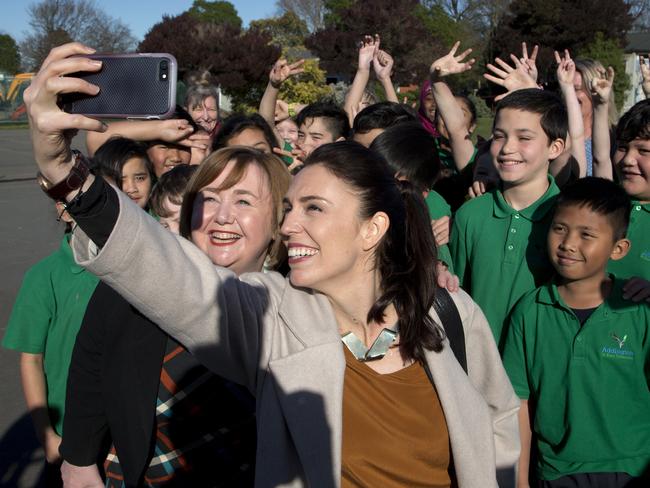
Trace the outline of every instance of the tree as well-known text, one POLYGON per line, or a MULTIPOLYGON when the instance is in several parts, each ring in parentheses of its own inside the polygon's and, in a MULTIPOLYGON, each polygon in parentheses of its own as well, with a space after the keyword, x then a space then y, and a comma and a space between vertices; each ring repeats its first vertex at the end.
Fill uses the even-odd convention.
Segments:
POLYGON ((552 51, 567 49, 577 53, 594 41, 599 31, 605 39, 611 39, 621 47, 625 41, 625 36, 632 24, 633 19, 629 12, 630 6, 623 0, 548 0, 541 2, 534 0, 513 0, 493 34, 487 54, 487 58, 490 62, 496 56, 500 56, 505 60, 510 53, 520 53, 520 42, 526 41, 530 44, 537 43, 541 48, 538 58, 539 73, 543 76, 554 77, 555 67, 552 51))
POLYGON ((192 6, 188 11, 191 15, 201 21, 219 24, 228 24, 234 27, 242 28, 242 21, 236 9, 233 4, 227 1, 213 0, 215 1, 205 0, 194 0, 192 6))
POLYGON ((417 13, 420 4, 415 0, 376 0, 372 2, 356 2, 349 7, 335 13, 337 21, 314 33, 305 42, 306 46, 318 55, 321 61, 321 65, 329 74, 352 75, 356 69, 358 53, 358 44, 363 35, 379 33, 381 37, 381 47, 389 52, 395 60, 395 67, 393 81, 404 84, 421 82, 427 75, 429 67, 435 56, 443 52, 443 43, 437 38, 432 36, 417 13))
POLYGON ((120 21, 109 16, 90 0, 44 0, 30 5, 27 10, 30 18, 29 23, 32 31, 21 44, 21 52, 27 67, 34 69, 40 66, 50 49, 58 45, 62 41, 76 40, 93 47, 99 51, 112 52, 123 52, 132 49, 135 41, 128 27, 120 21))
POLYGON ((271 38, 271 42, 282 47, 283 49, 288 48, 304 47, 304 39, 309 35, 309 31, 305 22, 294 13, 289 11, 284 13, 282 16, 265 19, 250 21, 250 28, 259 30, 268 34, 271 38))
POLYGON ((177 58, 181 77, 186 72, 200 70, 209 70, 227 94, 231 96, 237 108, 257 106, 267 82, 269 69, 280 55, 280 48, 270 44, 270 36, 266 33, 254 28, 244 31, 230 24, 217 24, 200 21, 187 12, 175 17, 164 16, 160 23, 153 26, 138 47, 139 52, 169 52, 177 58))
POLYGON ((280 12, 284 14, 285 13, 290 12, 294 14, 305 22, 311 32, 319 29, 323 27, 323 21, 325 10, 325 0, 277 0, 276 4, 280 12))
POLYGON ((9 34, 0 34, 0 72, 7 74, 14 74, 18 72, 20 68, 20 56, 16 42, 9 34))
POLYGON ((283 83, 279 95, 279 99, 289 102, 308 104, 316 102, 331 94, 332 91, 326 83, 325 72, 319 68, 318 61, 314 59, 310 59, 305 61, 303 66, 304 70, 301 74, 291 77, 283 83))
POLYGON ((480 37, 490 33, 505 12, 511 0, 422 0, 423 6, 430 10, 439 10, 445 13, 453 22, 467 26, 471 26, 480 37))

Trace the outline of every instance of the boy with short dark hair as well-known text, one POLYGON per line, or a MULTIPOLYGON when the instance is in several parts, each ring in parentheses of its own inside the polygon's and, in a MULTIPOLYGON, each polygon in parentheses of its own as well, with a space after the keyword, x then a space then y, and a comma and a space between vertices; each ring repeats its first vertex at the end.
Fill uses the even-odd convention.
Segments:
POLYGON ((500 187, 464 204, 455 215, 450 246, 454 268, 463 286, 479 305, 488 319, 497 344, 501 345, 503 326, 512 308, 521 296, 546 281, 552 275, 545 249, 546 235, 555 199, 559 191, 552 177, 548 175, 549 161, 563 152, 568 128, 567 111, 558 95, 536 89, 524 89, 513 92, 498 103, 493 128, 493 139, 490 151, 501 181, 500 187))
POLYGON ((622 187, 632 200, 628 236, 631 242, 631 250, 623 259, 610 262, 608 270, 623 278, 639 277, 650 281, 650 100, 643 100, 635 105, 621 117, 616 130, 617 150, 614 156, 614 162, 622 187))
POLYGON ((520 431, 522 447, 519 469, 519 484, 528 485, 531 444, 536 445, 537 463, 533 469, 541 487, 617 487, 649 486, 647 467, 650 462, 650 400, 648 363, 650 358, 650 306, 623 299, 623 281, 606 272, 608 261, 617 261, 625 257, 631 243, 625 237, 628 222, 630 201, 624 190, 608 180, 588 177, 566 187, 558 199, 548 236, 548 253, 556 274, 555 280, 525 295, 513 310, 505 342, 503 361, 516 392, 523 402, 520 411, 520 431))
POLYGON ((343 109, 331 103, 322 102, 318 102, 309 105, 302 109, 297 116, 296 121, 298 128, 298 139, 297 146, 303 152, 305 157, 310 155, 317 147, 329 143, 347 139, 350 134, 350 127, 347 115, 343 109))
POLYGON ((386 129, 395 125, 406 122, 417 121, 417 113, 412 109, 406 105, 388 101, 384 101, 370 105, 359 112, 354 119, 352 130, 354 140, 367 147, 371 145, 375 138, 386 129))

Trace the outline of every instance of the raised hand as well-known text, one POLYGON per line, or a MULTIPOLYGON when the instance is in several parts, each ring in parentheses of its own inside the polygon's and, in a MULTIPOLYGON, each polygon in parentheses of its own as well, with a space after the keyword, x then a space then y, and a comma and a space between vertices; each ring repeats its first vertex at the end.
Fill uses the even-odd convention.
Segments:
POLYGON ((510 57, 515 67, 510 66, 504 61, 497 57, 495 61, 498 67, 490 63, 486 67, 494 74, 486 73, 483 75, 485 79, 505 88, 507 92, 494 98, 496 102, 514 91, 527 88, 538 88, 536 82, 529 73, 528 65, 523 63, 515 56, 511 54, 510 57))
POLYGON ((527 46, 526 42, 522 42, 522 57, 520 60, 522 64, 526 65, 528 69, 528 73, 533 80, 537 82, 538 76, 538 70, 536 66, 536 60, 539 48, 539 45, 534 45, 533 50, 529 57, 528 53, 527 46))
POLYGON ((650 97, 650 58, 646 58, 644 61, 644 57, 640 54, 639 60, 642 77, 642 89, 647 98, 650 97))
POLYGON ((35 159, 42 173, 51 181, 59 181, 69 173, 68 163, 71 159, 70 140, 72 131, 79 129, 102 132, 106 131, 107 126, 98 120, 76 114, 70 114, 63 112, 57 103, 59 95, 66 93, 80 93, 96 95, 100 88, 78 78, 64 76, 76 72, 95 72, 101 70, 101 62, 78 56, 92 54, 94 50, 79 43, 69 43, 53 49, 46 58, 41 68, 24 94, 35 159))
POLYGON ((369 35, 364 36, 363 40, 359 42, 358 69, 369 70, 372 62, 376 55, 380 44, 380 38, 378 34, 375 34, 374 38, 369 35))
POLYGON ((555 58, 557 65, 557 79, 562 89, 573 85, 576 69, 574 61, 571 59, 569 51, 565 49, 564 54, 564 58, 562 58, 558 51, 554 51, 555 58))
POLYGON ((173 120, 152 121, 147 123, 158 124, 159 128, 159 139, 168 142, 178 142, 190 136, 193 132, 193 128, 187 120, 183 119, 171 119, 173 120))
POLYGON ((277 147, 273 147, 273 153, 278 155, 282 157, 287 157, 292 159, 292 161, 287 168, 289 172, 293 173, 299 168, 303 166, 303 161, 306 157, 304 152, 297 148, 296 148, 291 151, 287 151, 277 147))
POLYGON ((375 56, 373 59, 373 67, 376 75, 379 80, 389 79, 391 75, 394 63, 393 57, 385 51, 377 49, 375 56))
POLYGON ((290 117, 289 110, 289 104, 283 100, 276 100, 275 107, 274 117, 276 122, 282 121, 290 117))
POLYGON ((274 88, 279 89, 282 83, 288 79, 289 77, 303 72, 304 70, 303 65, 306 60, 302 59, 291 64, 290 65, 286 59, 279 59, 275 64, 269 75, 269 79, 271 84, 274 88))
POLYGON ((475 61, 474 57, 467 61, 463 61, 472 51, 471 47, 458 55, 455 54, 460 46, 460 41, 457 41, 448 54, 437 60, 431 65, 430 70, 432 79, 442 78, 449 75, 461 73, 470 70, 475 61))
POLYGON ((592 79, 591 86, 591 91, 592 99, 595 104, 604 104, 609 102, 611 96, 615 74, 614 70, 611 66, 606 69, 602 68, 597 69, 597 75, 592 79))

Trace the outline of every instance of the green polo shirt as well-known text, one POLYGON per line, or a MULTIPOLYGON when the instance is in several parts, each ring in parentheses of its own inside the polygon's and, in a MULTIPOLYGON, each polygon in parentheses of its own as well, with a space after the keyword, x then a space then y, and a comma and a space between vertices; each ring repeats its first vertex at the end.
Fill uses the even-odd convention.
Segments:
POLYGON ((630 249, 628 253, 623 259, 616 261, 609 260, 608 271, 622 278, 640 277, 650 281, 650 203, 642 203, 635 201, 632 205, 630 216, 630 221, 627 236, 631 243, 630 249))
POLYGON ((650 305, 631 302, 622 298, 623 280, 615 280, 611 294, 581 326, 573 311, 564 303, 555 285, 547 284, 526 295, 513 310, 505 344, 503 361, 517 395, 523 399, 529 399, 534 416, 532 425, 539 454, 537 468, 540 479, 552 480, 571 473, 602 472, 625 472, 639 477, 650 462, 650 305))
MULTIPOLYGON (((425 200, 425 202, 429 211, 429 215, 432 220, 436 220, 444 216, 451 217, 451 208, 440 194, 433 190, 430 190, 425 200)), ((453 273, 453 267, 452 260, 448 245, 438 246, 438 259, 444 262, 448 267, 449 271, 453 273)))
POLYGON ((90 298, 98 282, 98 278, 86 271, 75 263, 69 243, 69 235, 66 234, 58 250, 38 263, 27 271, 13 308, 3 343, 4 347, 27 353, 43 355, 44 367, 47 389, 47 399, 51 423, 57 433, 61 436, 62 430, 67 377, 74 343, 90 298))
POLYGON ((493 190, 464 204, 455 215, 450 242, 454 271, 459 277, 462 286, 478 304, 486 316, 498 345, 502 345, 502 330, 509 314, 517 301, 527 292, 546 282, 554 273, 547 256, 546 247, 547 235, 553 208, 559 189, 550 175, 549 187, 542 197, 525 209, 518 211, 508 205, 500 190, 493 190))

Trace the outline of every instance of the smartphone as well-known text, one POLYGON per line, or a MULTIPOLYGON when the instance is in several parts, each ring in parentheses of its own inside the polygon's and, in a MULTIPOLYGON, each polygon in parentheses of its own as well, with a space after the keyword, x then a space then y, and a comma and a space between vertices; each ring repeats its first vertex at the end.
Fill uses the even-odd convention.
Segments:
POLYGON ((177 62, 173 55, 164 53, 136 53, 132 54, 93 54, 86 57, 103 61, 99 72, 77 72, 67 76, 81 78, 99 87, 101 91, 96 95, 74 93, 61 95, 60 104, 65 112, 103 118, 163 119, 171 116, 175 110, 176 100, 177 62))

